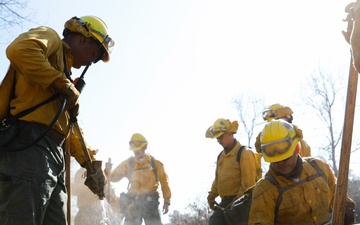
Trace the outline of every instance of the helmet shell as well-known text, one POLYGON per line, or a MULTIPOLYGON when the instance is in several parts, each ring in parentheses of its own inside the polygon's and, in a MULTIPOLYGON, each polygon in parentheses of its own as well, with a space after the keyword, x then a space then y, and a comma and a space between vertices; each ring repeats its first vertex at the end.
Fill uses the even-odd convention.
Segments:
POLYGON ((278 119, 280 118, 287 117, 288 119, 292 119, 292 116, 293 112, 291 108, 287 106, 285 106, 277 103, 272 105, 268 107, 268 109, 263 112, 263 119, 268 121, 269 122, 274 119, 278 119))
POLYGON ((290 157, 294 154, 295 149, 300 139, 294 127, 288 122, 284 120, 280 119, 281 120, 273 120, 266 124, 261 133, 261 138, 260 136, 262 154, 266 162, 278 162, 286 159, 290 157), (269 146, 267 145, 272 145, 273 149, 276 149, 280 151, 275 151, 271 154, 267 154, 264 150, 265 146, 269 146), (281 149, 284 141, 289 141, 290 144, 285 149, 281 149))
POLYGON ((143 135, 139 133, 134 133, 136 134, 133 134, 129 142, 130 148, 128 149, 135 151, 141 150, 142 148, 148 144, 147 140, 146 139, 143 135))
POLYGON ((104 48, 105 49, 105 53, 101 59, 102 61, 107 62, 110 60, 110 56, 111 50, 115 44, 115 42, 110 38, 109 34, 108 29, 104 21, 99 18, 95 16, 83 16, 79 18, 78 17, 74 17, 69 20, 65 22, 64 28, 65 28, 73 32, 76 32, 81 34, 87 37, 91 37, 98 41, 104 48))
POLYGON ((235 133, 237 132, 238 126, 238 122, 236 121, 230 122, 230 120, 222 118, 220 118, 216 120, 213 125, 208 128, 205 135, 207 139, 208 138, 217 138, 219 137, 226 132, 235 133))

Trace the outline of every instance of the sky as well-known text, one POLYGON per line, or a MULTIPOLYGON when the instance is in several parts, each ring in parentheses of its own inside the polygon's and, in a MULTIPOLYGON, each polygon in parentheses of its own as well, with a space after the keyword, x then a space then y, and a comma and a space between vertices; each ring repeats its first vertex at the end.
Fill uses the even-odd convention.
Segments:
MULTIPOLYGON (((138 132, 144 135, 149 143, 147 152, 162 161, 168 174, 173 196, 170 210, 183 210, 188 204, 198 198, 205 201, 214 176, 216 158, 222 147, 214 140, 205 138, 205 130, 219 118, 238 120, 236 109, 232 101, 241 94, 263 96, 266 106, 277 102, 293 108, 296 123, 300 124, 310 145, 316 146, 318 137, 316 126, 322 126, 311 120, 314 116, 303 110, 305 106, 296 104, 296 99, 303 94, 301 87, 305 75, 323 63, 349 70, 350 48, 340 32, 346 28, 344 8, 350 1, 309 0, 299 1, 288 0, 260 1, 220 0, 109 0, 105 3, 98 1, 49 1, 31 0, 27 5, 33 13, 33 21, 24 23, 21 28, 12 28, 0 44, 0 74, 4 74, 9 66, 4 52, 7 44, 21 32, 40 25, 52 27, 61 35, 64 22, 74 16, 96 15, 105 21, 116 44, 109 63, 100 62, 90 67, 85 76, 86 85, 80 98, 79 124, 84 131, 87 142, 94 148, 99 149, 98 157, 105 162, 111 157, 114 167, 133 154, 128 145, 131 135, 138 132)), ((116 186, 119 193, 126 190, 127 181, 123 180, 116 186)), ((72 77, 76 78, 83 71, 74 69, 72 77)), ((242 141, 242 134, 237 134, 237 138, 242 141)), ((343 121, 345 117, 339 116, 338 120, 343 121)))

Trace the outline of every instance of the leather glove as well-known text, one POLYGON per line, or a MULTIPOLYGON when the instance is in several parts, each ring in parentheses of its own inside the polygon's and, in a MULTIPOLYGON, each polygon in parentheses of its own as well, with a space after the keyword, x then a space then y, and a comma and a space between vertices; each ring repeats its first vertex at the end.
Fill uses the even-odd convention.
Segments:
POLYGON ((79 114, 79 103, 76 103, 74 107, 68 110, 70 116, 70 120, 73 122, 76 122, 77 121, 77 117, 79 114))
POLYGON ((60 93, 65 95, 67 98, 67 100, 65 108, 66 110, 71 109, 73 109, 77 104, 78 106, 78 99, 80 94, 78 90, 76 89, 74 85, 69 79, 62 77, 55 80, 52 85, 55 90, 60 93))
POLYGON ((207 197, 208 204, 210 209, 215 210, 217 205, 219 204, 216 202, 214 197, 210 195, 207 197))
POLYGON ((99 196, 100 199, 103 199, 105 196, 104 191, 104 187, 106 183, 106 180, 104 172, 101 168, 101 166, 96 166, 99 164, 101 165, 101 161, 93 161, 92 164, 92 168, 87 168, 87 177, 84 184, 95 194, 99 196))
POLYGON ((219 204, 215 201, 211 202, 209 202, 209 208, 213 210, 216 210, 218 208, 216 206, 219 204))

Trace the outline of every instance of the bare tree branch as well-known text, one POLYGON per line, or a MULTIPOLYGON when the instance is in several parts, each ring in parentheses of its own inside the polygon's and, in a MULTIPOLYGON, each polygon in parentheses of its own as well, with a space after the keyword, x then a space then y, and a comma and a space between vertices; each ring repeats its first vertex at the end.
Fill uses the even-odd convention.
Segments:
POLYGON ((8 32, 6 33, 11 33, 10 30, 16 28, 14 27, 18 27, 22 28, 23 23, 26 22, 31 22, 34 16, 34 11, 30 10, 28 6, 28 0, 21 1, 19 0, 0 0, 0 29, 4 31, 4 30, 8 32))
POLYGON ((325 125, 325 129, 327 132, 325 136, 327 141, 320 149, 329 154, 319 154, 319 157, 321 157, 326 161, 330 161, 333 170, 336 176, 338 175, 337 161, 338 157, 336 151, 342 138, 342 129, 334 122, 337 118, 334 117, 336 108, 340 103, 344 104, 342 100, 344 85, 343 80, 339 74, 334 74, 334 72, 328 72, 323 68, 319 67, 317 72, 310 74, 306 81, 305 89, 310 93, 308 96, 303 96, 302 98, 305 104, 313 108, 315 113, 320 121, 325 125))
POLYGON ((263 99, 259 97, 253 96, 246 96, 242 95, 237 98, 234 98, 232 102, 233 102, 237 110, 239 118, 239 122, 244 130, 246 134, 247 138, 247 144, 248 146, 252 146, 251 140, 253 140, 255 128, 264 122, 261 118, 261 114, 264 109, 266 108, 263 99))

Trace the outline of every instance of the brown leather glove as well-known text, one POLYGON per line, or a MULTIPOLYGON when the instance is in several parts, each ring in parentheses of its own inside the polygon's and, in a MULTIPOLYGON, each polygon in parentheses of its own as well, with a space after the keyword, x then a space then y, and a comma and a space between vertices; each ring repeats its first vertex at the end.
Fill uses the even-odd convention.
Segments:
POLYGON ((89 188, 94 194, 98 195, 100 199, 103 199, 105 196, 104 191, 104 187, 106 183, 106 180, 104 172, 101 168, 101 166, 95 166, 98 165, 100 163, 101 165, 101 161, 93 161, 92 164, 92 168, 87 168, 87 177, 84 184, 89 187, 89 188))
MULTIPOLYGON (((62 77, 60 77, 53 82, 52 87, 58 92, 65 95, 67 98, 67 100, 65 108, 66 110, 71 109, 73 109, 77 104, 78 106, 78 99, 80 94, 78 90, 76 89, 74 85, 69 79, 62 77)), ((78 112, 78 108, 77 106, 77 110, 78 112)))
POLYGON ((216 206, 219 204, 215 201, 215 197, 211 195, 208 195, 207 199, 208 203, 210 209, 215 210, 216 210, 216 206))

